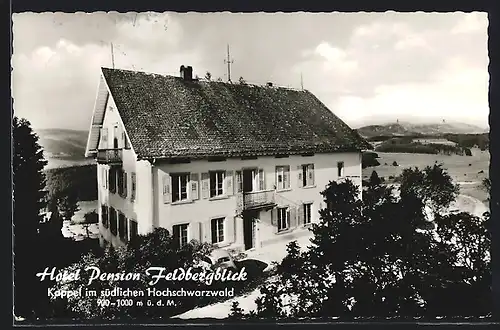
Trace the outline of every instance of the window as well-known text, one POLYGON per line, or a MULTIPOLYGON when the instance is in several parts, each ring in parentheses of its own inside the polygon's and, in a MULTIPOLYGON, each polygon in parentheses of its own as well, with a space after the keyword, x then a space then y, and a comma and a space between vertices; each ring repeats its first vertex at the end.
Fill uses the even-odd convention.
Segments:
POLYGON ((214 172, 209 172, 210 178, 210 197, 214 197, 218 196, 223 195, 224 191, 223 186, 224 188, 224 185, 225 171, 212 171, 214 172))
POLYGON ((304 224, 308 224, 311 223, 311 215, 312 203, 305 203, 307 204, 303 204, 303 212, 304 224))
POLYGON ((110 168, 108 172, 109 180, 109 190, 111 193, 115 193, 116 191, 116 176, 117 176, 115 168, 110 168))
POLYGON ((132 219, 130 219, 129 222, 129 237, 131 241, 135 239, 138 235, 138 225, 136 221, 132 219))
POLYGON ((120 168, 121 169, 117 169, 116 174, 117 172, 118 186, 118 194, 123 197, 126 197, 127 193, 127 174, 124 170, 120 168))
POLYGON ((188 224, 182 224, 178 225, 174 225, 173 228, 173 235, 174 239, 178 242, 181 247, 187 244, 188 242, 188 224))
POLYGON ((118 226, 119 236, 123 241, 127 241, 128 239, 127 234, 128 236, 128 223, 126 218, 124 214, 120 212, 119 211, 118 220, 119 225, 118 226))
POLYGON ((344 175, 344 162, 342 161, 338 162, 337 163, 337 168, 338 172, 337 172, 338 177, 343 177, 344 175))
POLYGON ((116 212, 114 208, 110 208, 109 221, 110 219, 110 230, 112 234, 116 236, 117 232, 117 217, 116 212))
POLYGON ((103 205, 101 207, 101 222, 104 228, 108 228, 109 226, 108 210, 107 206, 103 205))
POLYGON ((289 180, 290 174, 290 167, 288 166, 279 166, 277 167, 276 168, 276 183, 277 181, 276 189, 279 190, 289 189, 290 187, 290 178, 289 180))
POLYGON ((278 231, 283 231, 288 229, 289 227, 289 212, 288 208, 278 208, 277 212, 278 222, 278 231))
POLYGON ((224 241, 224 218, 219 218, 215 219, 211 219, 211 225, 212 243, 220 243, 224 241))
POLYGON ((131 201, 134 201, 136 197, 136 175, 133 171, 131 174, 131 197, 130 195, 131 201))
POLYGON ((188 190, 189 174, 183 173, 185 174, 172 174, 171 179, 172 177, 172 202, 180 201, 189 199, 188 198, 188 190))
POLYGON ((302 165, 302 186, 306 187, 315 185, 314 184, 314 164, 305 164, 307 165, 302 165))

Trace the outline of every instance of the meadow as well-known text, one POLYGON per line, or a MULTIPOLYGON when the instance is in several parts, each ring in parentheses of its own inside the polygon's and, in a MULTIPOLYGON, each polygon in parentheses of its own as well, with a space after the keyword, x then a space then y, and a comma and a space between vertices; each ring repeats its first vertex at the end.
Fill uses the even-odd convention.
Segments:
POLYGON ((389 180, 393 177, 399 176, 404 168, 415 167, 422 169, 427 166, 431 166, 436 163, 442 163, 444 168, 448 172, 455 182, 460 183, 461 193, 478 199, 486 204, 488 201, 488 196, 482 185, 482 179, 489 177, 489 170, 490 156, 489 151, 482 151, 477 148, 471 148, 472 156, 432 154, 398 153, 389 153, 377 152, 380 165, 375 167, 368 167, 363 170, 363 178, 367 180, 375 169, 379 177, 384 177, 385 180, 389 180), (398 166, 393 166, 393 162, 397 162, 398 166))

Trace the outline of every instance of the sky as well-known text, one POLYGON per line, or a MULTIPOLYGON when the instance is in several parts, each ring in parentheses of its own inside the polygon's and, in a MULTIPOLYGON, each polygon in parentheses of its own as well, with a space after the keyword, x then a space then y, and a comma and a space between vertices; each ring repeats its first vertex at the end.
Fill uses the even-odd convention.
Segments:
POLYGON ((113 67, 123 69, 137 70, 177 76, 181 65, 191 65, 195 74, 203 78, 208 70, 214 78, 227 79, 227 45, 230 45, 232 81, 242 77, 249 83, 264 84, 268 81, 280 86, 306 89, 312 92, 339 117, 353 127, 393 121, 433 122, 452 121, 488 127, 488 69, 487 32, 488 22, 487 13, 476 12, 472 13, 278 13, 109 13, 13 13, 12 93, 14 100, 14 115, 28 119, 34 128, 60 128, 85 130, 89 128, 96 95, 100 67, 113 67))

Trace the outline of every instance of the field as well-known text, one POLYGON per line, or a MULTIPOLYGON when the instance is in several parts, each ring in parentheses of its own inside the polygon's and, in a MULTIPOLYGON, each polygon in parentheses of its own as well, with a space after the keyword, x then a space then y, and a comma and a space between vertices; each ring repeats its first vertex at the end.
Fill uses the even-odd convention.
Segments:
POLYGON ((489 151, 482 151, 477 148, 472 148, 472 156, 448 155, 420 154, 390 153, 376 152, 379 156, 378 160, 381 165, 376 167, 369 167, 363 170, 363 175, 364 179, 368 179, 374 169, 379 176, 388 180, 390 176, 394 177, 400 175, 404 168, 413 167, 417 167, 421 169, 428 165, 432 165, 435 163, 442 163, 444 167, 451 176, 455 182, 460 183, 461 189, 461 193, 478 199, 486 204, 488 197, 486 191, 482 190, 481 181, 489 176, 489 168, 490 156, 489 151), (395 160, 399 166, 392 165, 395 160))

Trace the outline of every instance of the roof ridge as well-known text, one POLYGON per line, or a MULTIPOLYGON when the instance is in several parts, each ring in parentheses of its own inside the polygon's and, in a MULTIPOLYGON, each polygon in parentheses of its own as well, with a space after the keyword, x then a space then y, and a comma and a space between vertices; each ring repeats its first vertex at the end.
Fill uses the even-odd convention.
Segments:
MULTIPOLYGON (((230 82, 214 80, 209 80, 202 78, 194 79, 193 77, 193 81, 200 81, 208 83, 220 83, 230 85, 236 85, 264 88, 282 89, 301 92, 310 92, 306 89, 292 87, 272 84, 274 85, 268 87, 267 83, 265 84, 252 83, 248 82, 243 83, 235 82, 230 82)), ((174 78, 181 79, 181 77, 169 74, 165 74, 154 72, 149 71, 135 70, 115 68, 105 67, 101 67, 101 71, 103 69, 113 71, 123 71, 133 73, 138 73, 147 75, 167 77, 168 78, 174 78)))

